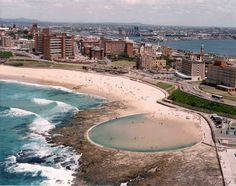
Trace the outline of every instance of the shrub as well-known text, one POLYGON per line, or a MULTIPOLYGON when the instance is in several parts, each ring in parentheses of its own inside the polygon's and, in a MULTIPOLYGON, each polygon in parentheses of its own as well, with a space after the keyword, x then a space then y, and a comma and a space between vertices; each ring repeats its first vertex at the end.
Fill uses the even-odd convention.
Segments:
POLYGON ((13 56, 12 52, 8 51, 0 51, 0 58, 7 59, 13 56))
POLYGON ((24 64, 20 62, 16 62, 11 64, 10 65, 18 67, 21 66, 25 65, 24 64))

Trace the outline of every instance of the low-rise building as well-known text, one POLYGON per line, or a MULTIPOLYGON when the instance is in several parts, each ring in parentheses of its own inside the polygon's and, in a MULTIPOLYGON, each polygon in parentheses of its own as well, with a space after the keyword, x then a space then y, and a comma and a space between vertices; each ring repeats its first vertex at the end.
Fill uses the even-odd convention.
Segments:
POLYGON ((229 64, 225 61, 217 60, 213 65, 209 65, 208 67, 206 83, 216 86, 222 89, 224 89, 230 91, 235 91, 236 89, 236 65, 231 65, 229 64))
POLYGON ((89 56, 90 54, 90 50, 95 47, 101 47, 101 43, 100 40, 93 40, 87 39, 89 40, 83 40, 79 41, 79 48, 82 55, 84 55, 89 56))
POLYGON ((102 60, 104 57, 104 50, 102 48, 98 47, 92 47, 94 48, 90 48, 90 56, 89 54, 90 61, 91 59, 98 60, 102 60))
MULTIPOLYGON (((90 52, 94 49, 98 50, 98 47, 103 50, 104 56, 115 55, 126 55, 129 57, 133 57, 134 50, 133 47, 133 43, 130 41, 125 40, 121 40, 107 39, 103 37, 99 38, 101 39, 87 39, 78 41, 78 45, 82 55, 90 56, 90 52)), ((101 53, 101 50, 100 51, 101 53)))
POLYGON ((228 128, 226 130, 226 134, 231 135, 236 135, 236 121, 231 121, 229 124, 228 128))
POLYGON ((21 38, 17 40, 15 40, 15 46, 16 46, 18 50, 25 51, 32 51, 34 47, 34 40, 30 40, 22 38, 21 38))
POLYGON ((148 45, 144 46, 141 46, 140 49, 140 54, 138 62, 137 67, 141 69, 156 70, 160 70, 166 67, 166 60, 162 59, 162 52, 159 51, 160 47, 156 45, 148 45))
POLYGON ((6 34, 9 30, 9 28, 6 28, 0 27, 0 36, 2 36, 6 34))
POLYGON ((133 43, 129 41, 123 40, 119 40, 107 39, 101 38, 101 47, 105 49, 104 50, 105 56, 110 55, 120 55, 124 54, 128 56, 129 57, 133 57, 133 43))
POLYGON ((151 70, 153 69, 157 70, 158 69, 162 69, 166 67, 166 60, 162 59, 160 59, 162 58, 158 55, 147 53, 145 53, 141 55, 141 66, 142 68, 151 70))

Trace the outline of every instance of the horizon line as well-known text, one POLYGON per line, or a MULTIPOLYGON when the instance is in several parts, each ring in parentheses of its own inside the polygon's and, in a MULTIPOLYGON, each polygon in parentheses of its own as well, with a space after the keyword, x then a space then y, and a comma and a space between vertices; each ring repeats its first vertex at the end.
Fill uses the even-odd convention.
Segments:
MULTIPOLYGON (((164 24, 154 24, 150 23, 134 22, 122 22, 114 21, 116 22, 108 21, 101 21, 97 22, 89 21, 85 22, 81 21, 59 21, 45 20, 41 20, 33 18, 18 17, 14 18, 0 18, 0 24, 2 20, 4 21, 5 19, 10 21, 5 21, 8 22, 15 20, 25 19, 25 22, 23 20, 22 23, 35 23, 35 22, 42 23, 59 23, 64 24, 62 23, 75 24, 111 24, 131 24, 138 25, 155 26, 173 27, 205 27, 210 28, 208 27, 223 28, 232 28, 236 29, 236 26, 225 26, 207 25, 194 25, 196 26, 190 25, 178 25, 172 24, 174 25, 164 24)), ((21 22, 20 20, 19 23, 21 22)))

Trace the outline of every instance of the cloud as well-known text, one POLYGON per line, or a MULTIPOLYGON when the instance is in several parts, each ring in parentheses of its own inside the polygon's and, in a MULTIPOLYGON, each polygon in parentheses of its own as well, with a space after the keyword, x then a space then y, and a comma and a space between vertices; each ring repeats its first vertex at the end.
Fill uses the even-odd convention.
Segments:
POLYGON ((19 17, 35 18, 42 20, 58 21, 85 22, 139 22, 153 24, 178 25, 198 25, 209 26, 213 25, 220 26, 232 26, 236 27, 236 0, 0 0, 0 17, 12 18, 19 17))

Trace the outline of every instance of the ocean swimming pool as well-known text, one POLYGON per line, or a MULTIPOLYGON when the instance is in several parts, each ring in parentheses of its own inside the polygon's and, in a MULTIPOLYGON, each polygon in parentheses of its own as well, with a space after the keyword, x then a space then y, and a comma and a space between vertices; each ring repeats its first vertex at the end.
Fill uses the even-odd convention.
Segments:
POLYGON ((91 142, 99 146, 113 149, 129 151, 138 152, 152 152, 169 151, 189 147, 196 144, 201 141, 201 136, 199 131, 199 136, 194 132, 186 130, 182 124, 178 121, 172 121, 168 120, 164 121, 160 121, 150 118, 148 114, 137 114, 135 115, 127 116, 119 118, 114 119, 100 124, 93 127, 88 131, 88 137, 91 142))

